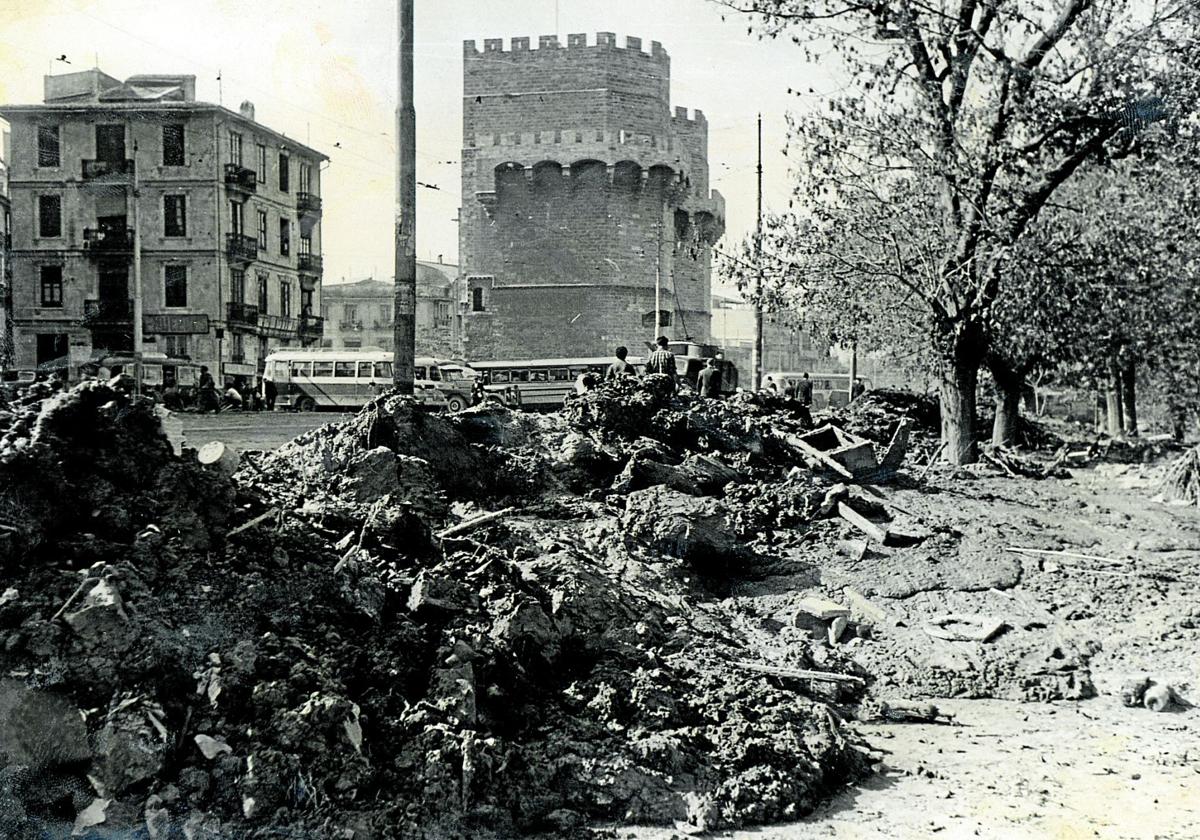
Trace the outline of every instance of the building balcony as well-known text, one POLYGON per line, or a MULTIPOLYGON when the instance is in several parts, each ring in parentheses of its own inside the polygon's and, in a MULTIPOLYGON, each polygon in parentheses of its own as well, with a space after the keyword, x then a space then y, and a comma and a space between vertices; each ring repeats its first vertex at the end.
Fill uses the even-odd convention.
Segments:
POLYGON ((386 330, 394 330, 394 321, 386 321, 378 320, 373 323, 373 329, 381 331, 386 330))
POLYGON ((226 253, 230 259, 246 262, 251 262, 258 259, 258 242, 255 237, 236 233, 227 233, 226 238, 226 253))
POLYGON ((299 271, 306 274, 319 275, 323 272, 323 259, 320 255, 300 253, 297 258, 299 271))
POLYGON ((323 339, 324 320, 322 317, 309 315, 301 316, 299 327, 299 337, 304 342, 314 342, 323 339))
POLYGON ((253 170, 236 163, 227 163, 224 167, 225 182, 227 187, 249 193, 255 193, 257 189, 257 173, 253 170))
POLYGON ((299 323, 298 319, 279 315, 259 314, 258 325, 261 334, 270 337, 289 338, 299 334, 299 323))
POLYGON ((132 159, 118 160, 114 161, 82 159, 82 178, 84 182, 103 181, 108 183, 117 182, 124 182, 133 176, 135 169, 135 163, 132 159))
POLYGON ((342 331, 361 331, 363 328, 363 324, 361 321, 353 320, 347 320, 340 322, 339 326, 342 331))
POLYGON ((231 329, 240 328, 252 330, 258 326, 259 320, 259 312, 258 307, 241 302, 231 302, 227 303, 227 323, 231 329))
POLYGON ((109 227, 96 229, 88 228, 84 229, 84 249, 90 256, 99 257, 130 256, 134 248, 135 237, 133 229, 126 227, 109 227))
POLYGON ((133 301, 129 299, 90 299, 84 301, 84 310, 82 325, 89 328, 100 328, 120 325, 131 324, 133 319, 133 301))
POLYGON ((322 210, 322 201, 320 196, 307 192, 299 192, 297 195, 297 208, 299 212, 304 215, 319 215, 322 210))

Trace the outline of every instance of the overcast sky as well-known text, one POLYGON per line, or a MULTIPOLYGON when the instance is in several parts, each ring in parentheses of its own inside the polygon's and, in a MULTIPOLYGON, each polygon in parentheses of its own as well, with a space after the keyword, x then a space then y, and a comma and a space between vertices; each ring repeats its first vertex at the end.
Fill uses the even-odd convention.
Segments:
MULTIPOLYGON (((255 102, 258 121, 327 153, 332 161, 323 176, 326 282, 392 274, 395 165, 396 3, 377 0, 187 0, 0 0, 0 103, 34 103, 42 100, 42 76, 98 66, 118 79, 140 73, 195 74, 198 98, 235 108, 245 99, 255 102), (71 65, 53 60, 64 53, 71 65)), ((662 42, 672 58, 672 105, 703 109, 709 119, 712 182, 727 198, 728 231, 722 245, 730 248, 755 225, 755 113, 764 112, 765 207, 786 208, 790 190, 784 156, 785 110, 815 106, 837 86, 833 74, 804 64, 798 48, 784 41, 760 41, 748 33, 745 19, 721 17, 723 10, 708 0, 423 0, 416 0, 416 102, 418 126, 418 180, 440 189, 418 188, 418 257, 456 259, 460 185, 462 40, 484 38, 558 34, 612 31, 622 40, 626 34, 662 42)))

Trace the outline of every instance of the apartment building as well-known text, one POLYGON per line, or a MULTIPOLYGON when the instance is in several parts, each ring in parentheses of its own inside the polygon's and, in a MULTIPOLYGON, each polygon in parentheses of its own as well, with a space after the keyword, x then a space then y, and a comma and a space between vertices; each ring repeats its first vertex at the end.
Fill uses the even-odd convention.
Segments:
MULTIPOLYGON (((347 283, 329 283, 323 287, 321 312, 325 325, 323 346, 340 349, 345 348, 376 347, 392 351, 394 344, 394 283, 371 279, 347 283)), ((456 359, 462 355, 462 295, 457 266, 442 262, 440 258, 437 262, 418 260, 417 267, 416 354, 456 359)))
POLYGON ((254 378, 272 348, 320 343, 321 229, 321 165, 328 157, 256 121, 253 104, 244 102, 238 112, 196 100, 193 76, 134 76, 122 82, 97 69, 46 78, 43 104, 0 106, 0 116, 11 125, 12 285, 13 367, 78 370, 82 366, 128 357, 136 349, 160 361, 164 377, 191 375, 200 363, 223 376, 254 378), (134 311, 141 312, 142 347, 134 348, 134 311))

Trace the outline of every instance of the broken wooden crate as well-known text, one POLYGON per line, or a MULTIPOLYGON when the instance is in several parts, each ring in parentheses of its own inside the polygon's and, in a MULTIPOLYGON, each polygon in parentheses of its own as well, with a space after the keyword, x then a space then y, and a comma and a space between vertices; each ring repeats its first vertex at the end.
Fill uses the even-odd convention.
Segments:
POLYGON ((910 422, 906 419, 901 422, 884 452, 883 458, 878 458, 873 441, 852 434, 833 424, 826 424, 802 435, 788 435, 785 441, 799 451, 810 461, 829 469, 845 478, 861 481, 872 480, 895 472, 902 463, 908 448, 910 422))

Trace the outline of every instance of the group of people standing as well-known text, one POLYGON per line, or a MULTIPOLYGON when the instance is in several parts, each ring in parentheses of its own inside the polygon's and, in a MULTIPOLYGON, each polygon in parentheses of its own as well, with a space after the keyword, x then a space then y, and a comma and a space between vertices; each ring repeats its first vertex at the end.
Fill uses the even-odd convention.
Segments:
MULTIPOLYGON (((645 373, 666 375, 671 381, 673 389, 677 388, 679 376, 674 354, 670 351, 668 339, 660 335, 656 340, 656 346, 647 359, 645 366, 645 373)), ((719 362, 711 357, 698 375, 697 390, 702 397, 720 398, 722 392, 722 377, 719 362)), ((608 380, 637 375, 635 369, 627 360, 628 348, 621 346, 614 351, 615 359, 605 372, 604 379, 608 380)), ((583 374, 577 386, 577 391, 581 392, 590 388, 595 381, 588 381, 588 374, 583 374)))

